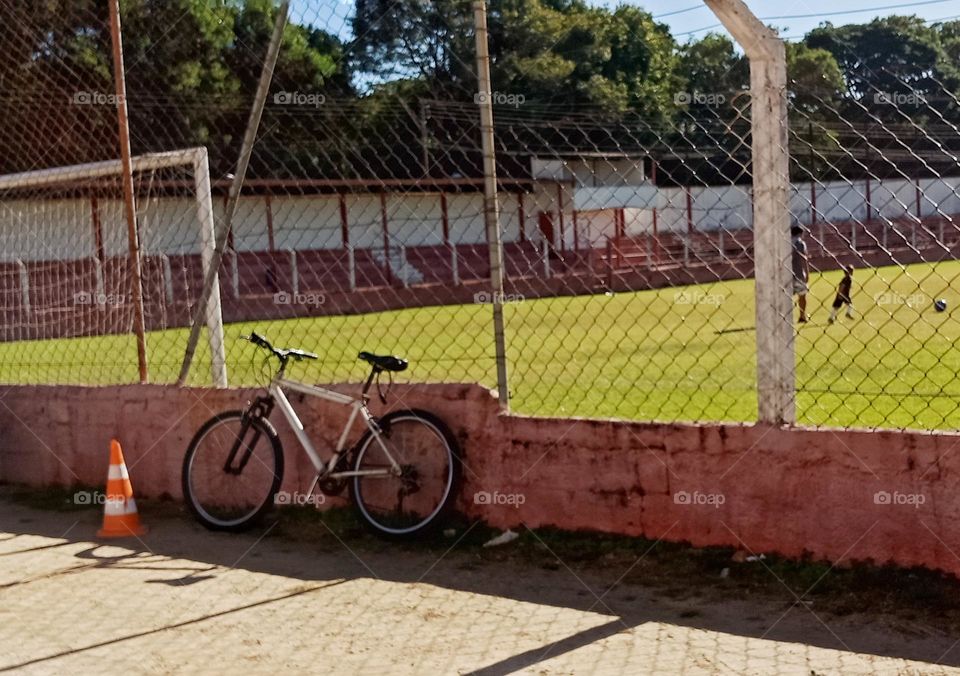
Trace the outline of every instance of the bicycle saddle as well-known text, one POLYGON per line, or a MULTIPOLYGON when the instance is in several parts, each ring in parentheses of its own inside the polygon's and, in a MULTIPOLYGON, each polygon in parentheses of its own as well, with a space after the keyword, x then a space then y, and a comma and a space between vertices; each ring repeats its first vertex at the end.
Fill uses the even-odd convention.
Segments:
POLYGON ((380 356, 364 351, 359 353, 359 359, 367 362, 376 368, 383 370, 395 372, 404 371, 408 365, 407 361, 398 357, 392 356, 380 356))

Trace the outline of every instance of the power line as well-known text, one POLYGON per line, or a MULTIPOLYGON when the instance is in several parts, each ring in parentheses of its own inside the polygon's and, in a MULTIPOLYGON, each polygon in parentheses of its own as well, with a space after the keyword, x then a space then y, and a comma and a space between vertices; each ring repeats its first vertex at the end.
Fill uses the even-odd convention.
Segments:
MULTIPOLYGON (((831 12, 822 12, 807 14, 771 16, 758 17, 760 21, 766 21, 792 19, 814 18, 855 14, 887 10, 894 10, 957 1, 955 0, 924 0, 920 2, 904 3, 897 4, 831 12)), ((688 31, 673 34, 675 38, 724 27, 721 22, 688 31)), ((955 17, 947 17, 943 19, 928 20, 924 23, 931 23, 950 19, 955 17)), ((792 37, 783 39, 794 39, 792 37)))
POLYGON ((701 3, 701 4, 694 6, 688 7, 683 9, 672 11, 652 16, 654 20, 666 17, 673 16, 685 13, 692 11, 706 8, 706 5, 701 3))
POLYGON ((821 12, 809 14, 787 15, 760 17, 763 21, 771 20, 792 19, 813 18, 854 14, 885 10, 890 9, 901 9, 919 6, 938 4, 956 1, 954 0, 924 0, 919 2, 903 3, 894 5, 878 6, 859 9, 828 12, 821 12))
MULTIPOLYGON (((923 21, 924 24, 933 24, 960 19, 960 15, 954 15, 933 19, 928 19, 923 21)), ((801 35, 782 36, 782 39, 786 41, 797 40, 803 40, 806 36, 806 34, 799 34, 801 35)))

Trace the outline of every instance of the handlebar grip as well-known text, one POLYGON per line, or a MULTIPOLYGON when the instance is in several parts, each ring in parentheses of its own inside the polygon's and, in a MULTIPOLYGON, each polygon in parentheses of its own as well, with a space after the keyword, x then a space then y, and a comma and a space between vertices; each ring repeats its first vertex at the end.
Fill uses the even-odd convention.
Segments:
POLYGON ((269 348, 270 346, 269 342, 265 338, 254 332, 252 332, 248 338, 249 342, 261 347, 265 347, 269 348))

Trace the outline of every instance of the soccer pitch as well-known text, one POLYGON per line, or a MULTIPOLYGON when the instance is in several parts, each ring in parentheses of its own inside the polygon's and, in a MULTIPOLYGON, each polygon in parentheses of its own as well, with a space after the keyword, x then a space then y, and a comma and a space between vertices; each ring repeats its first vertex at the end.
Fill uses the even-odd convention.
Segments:
MULTIPOLYGON (((756 413, 753 279, 617 294, 523 300, 505 305, 508 364, 513 411, 532 414, 672 421, 753 421, 756 413)), ((855 320, 842 318, 832 326, 826 320, 841 271, 812 275, 809 303, 813 321, 797 330, 798 419, 801 423, 836 426, 871 426, 952 429, 960 427, 960 349, 955 345, 960 335, 960 295, 953 290, 960 273, 960 261, 856 270, 854 277, 855 320), (931 304, 936 297, 948 300, 948 312, 935 313, 931 304)), ((280 346, 301 347, 319 353, 320 361, 292 365, 291 376, 315 382, 360 382, 368 372, 355 356, 361 350, 399 354, 412 362, 402 379, 417 382, 474 382, 495 386, 495 365, 490 305, 479 304, 408 309, 374 314, 237 323, 225 326, 231 385, 254 385, 265 381, 262 353, 239 338, 254 329, 280 346)), ((7 383, 115 384, 137 382, 136 349, 132 335, 0 343, 0 380, 7 383)), ((175 381, 188 332, 180 328, 148 334, 151 381, 162 383, 175 381)), ((209 354, 202 350, 192 372, 192 384, 208 383, 209 354)))

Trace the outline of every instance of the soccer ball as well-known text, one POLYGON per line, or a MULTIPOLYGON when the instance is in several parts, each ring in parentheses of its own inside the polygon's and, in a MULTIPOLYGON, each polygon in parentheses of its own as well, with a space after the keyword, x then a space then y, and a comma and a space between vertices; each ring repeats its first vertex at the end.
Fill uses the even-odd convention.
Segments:
POLYGON ((947 304, 946 300, 941 298, 936 300, 934 304, 935 310, 938 312, 942 312, 946 310, 947 304))

